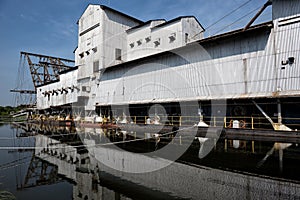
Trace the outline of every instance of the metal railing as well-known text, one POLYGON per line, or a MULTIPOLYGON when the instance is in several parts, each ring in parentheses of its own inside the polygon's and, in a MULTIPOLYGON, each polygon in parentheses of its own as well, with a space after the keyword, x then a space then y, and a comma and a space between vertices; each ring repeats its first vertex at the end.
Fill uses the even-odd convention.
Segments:
MULTIPOLYGON (((257 129, 267 129, 272 128, 272 124, 263 116, 253 116, 249 117, 239 116, 228 116, 224 117, 212 116, 204 116, 203 118, 204 122, 208 124, 211 127, 217 127, 232 128, 232 124, 234 120, 238 120, 240 124, 240 128, 257 129)), ((176 125, 180 126, 197 124, 201 118, 198 116, 167 116, 163 120, 159 121, 167 125, 176 125)), ((128 123, 139 124, 147 124, 147 120, 148 116, 126 116, 128 123)), ((288 125, 286 126, 291 126, 295 129, 300 129, 300 118, 282 118, 283 124, 288 125)), ((276 123, 277 121, 277 117, 270 118, 276 123)))
MULTIPOLYGON (((203 116, 203 121, 211 127, 217 127, 232 128, 234 120, 238 120, 240 128, 255 129, 273 129, 272 125, 265 117, 261 116, 251 116, 247 117, 243 116, 228 116, 224 117, 216 116, 203 116)), ((160 123, 162 124, 174 126, 188 126, 198 124, 200 117, 195 115, 193 116, 160 116, 160 123)), ((282 123, 289 127, 296 130, 300 129, 300 118, 290 117, 282 117, 282 123)), ((127 123, 144 125, 147 124, 147 120, 150 116, 126 116, 127 123)), ((38 119, 43 118, 43 120, 52 120, 56 121, 63 120, 62 118, 54 117, 47 117, 43 115, 39 116, 40 115, 33 115, 31 119, 38 119)), ((102 123, 113 123, 123 121, 121 120, 117 121, 116 119, 108 119, 104 117, 102 123)), ((277 117, 270 118, 276 123, 278 121, 277 117)), ((152 116, 151 122, 154 123, 154 119, 152 116)), ((83 117, 81 122, 85 122, 83 117)), ((123 117, 120 118, 123 119, 123 117)), ((95 123, 97 122, 92 122, 95 123)))

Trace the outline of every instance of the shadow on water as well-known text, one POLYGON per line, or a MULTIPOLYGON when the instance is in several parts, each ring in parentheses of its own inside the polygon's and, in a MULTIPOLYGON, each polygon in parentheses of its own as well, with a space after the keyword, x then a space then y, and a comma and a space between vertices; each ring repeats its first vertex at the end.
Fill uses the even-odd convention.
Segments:
POLYGON ((224 199, 277 198, 278 196, 286 198, 300 198, 300 159, 299 155, 300 149, 297 144, 287 144, 270 142, 230 140, 221 139, 217 141, 213 139, 195 139, 189 149, 175 162, 161 169, 145 173, 131 173, 115 170, 117 166, 124 169, 145 168, 165 162, 168 157, 146 157, 141 154, 155 151, 169 145, 180 149, 186 138, 174 139, 174 135, 159 138, 150 134, 93 128, 48 127, 36 125, 20 124, 11 128, 7 125, 0 128, 0 142, 2 147, 15 147, 9 150, 1 150, 0 179, 2 183, 0 190, 9 191, 19 199, 39 198, 48 199, 181 199, 224 199), (208 155, 202 158, 202 152, 207 144, 213 144, 214 148, 208 155), (109 160, 109 166, 102 162, 103 158, 109 160))
MULTIPOLYGON (((180 160, 199 165, 231 171, 237 171, 241 173, 250 173, 263 176, 270 176, 270 178, 281 178, 288 179, 292 181, 300 181, 300 171, 298 170, 300 165, 300 148, 297 144, 272 142, 229 140, 219 140, 213 150, 209 155, 202 159, 198 156, 201 152, 201 145, 206 145, 196 141, 195 141, 185 154, 180 158, 180 160)), ((210 143, 215 141, 206 141, 210 143)))

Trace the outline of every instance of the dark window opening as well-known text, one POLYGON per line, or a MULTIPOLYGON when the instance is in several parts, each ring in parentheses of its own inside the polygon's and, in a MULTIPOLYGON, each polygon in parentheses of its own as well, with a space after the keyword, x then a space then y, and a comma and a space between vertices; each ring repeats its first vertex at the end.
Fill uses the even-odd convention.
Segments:
POLYGON ((187 33, 185 33, 185 43, 187 43, 188 42, 188 38, 189 34, 187 33))
POLYGON ((121 53, 121 49, 115 49, 115 58, 116 60, 120 60, 121 62, 122 58, 121 53))
POLYGON ((100 70, 99 67, 100 69, 99 65, 99 61, 94 61, 93 64, 93 72, 98 72, 100 70))

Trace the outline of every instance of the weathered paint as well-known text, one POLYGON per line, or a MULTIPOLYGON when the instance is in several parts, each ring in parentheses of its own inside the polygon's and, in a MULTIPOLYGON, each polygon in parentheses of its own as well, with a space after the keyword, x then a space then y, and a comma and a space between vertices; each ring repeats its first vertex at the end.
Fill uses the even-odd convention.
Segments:
MULTIPOLYGON (((299 55, 300 5, 300 1, 293 1, 273 0, 273 21, 268 23, 252 27, 245 31, 235 31, 214 37, 202 39, 202 26, 192 17, 184 17, 169 23, 162 20, 155 20, 148 23, 144 23, 109 9, 104 9, 100 6, 94 5, 89 6, 79 21, 79 43, 75 55, 76 65, 78 65, 78 74, 74 84, 78 86, 78 98, 85 97, 84 105, 86 110, 94 110, 96 105, 130 104, 141 103, 219 99, 300 96, 299 55), (184 39, 188 31, 189 36, 196 35, 200 40, 191 44, 184 39), (154 50, 146 45, 153 45, 153 41, 160 36, 159 49, 154 50), (120 49, 121 59, 116 59, 116 49, 120 49), (293 57, 295 62, 286 64, 289 57, 293 57), (170 36, 175 37, 174 43, 170 45, 170 36), (99 66, 99 70, 94 70, 95 61, 99 66), (151 40, 146 44, 146 38, 150 36, 151 40), (280 9, 283 5, 285 9, 280 9)), ((42 109, 52 105, 63 105, 68 102, 75 102, 75 95, 69 101, 67 97, 50 96, 50 101, 38 90, 38 108, 42 109)), ((63 82, 48 84, 43 91, 62 87, 63 82)))

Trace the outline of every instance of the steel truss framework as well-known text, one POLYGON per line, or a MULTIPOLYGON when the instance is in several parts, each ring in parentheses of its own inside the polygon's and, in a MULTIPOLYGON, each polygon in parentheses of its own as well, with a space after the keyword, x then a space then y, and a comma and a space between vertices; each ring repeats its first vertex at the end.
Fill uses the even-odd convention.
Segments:
POLYGON ((35 89, 39 86, 54 82, 59 80, 59 74, 72 69, 74 66, 75 61, 71 60, 62 58, 48 56, 39 54, 35 54, 26 52, 21 52, 21 59, 25 58, 26 59, 29 66, 30 71, 32 79, 35 89))

